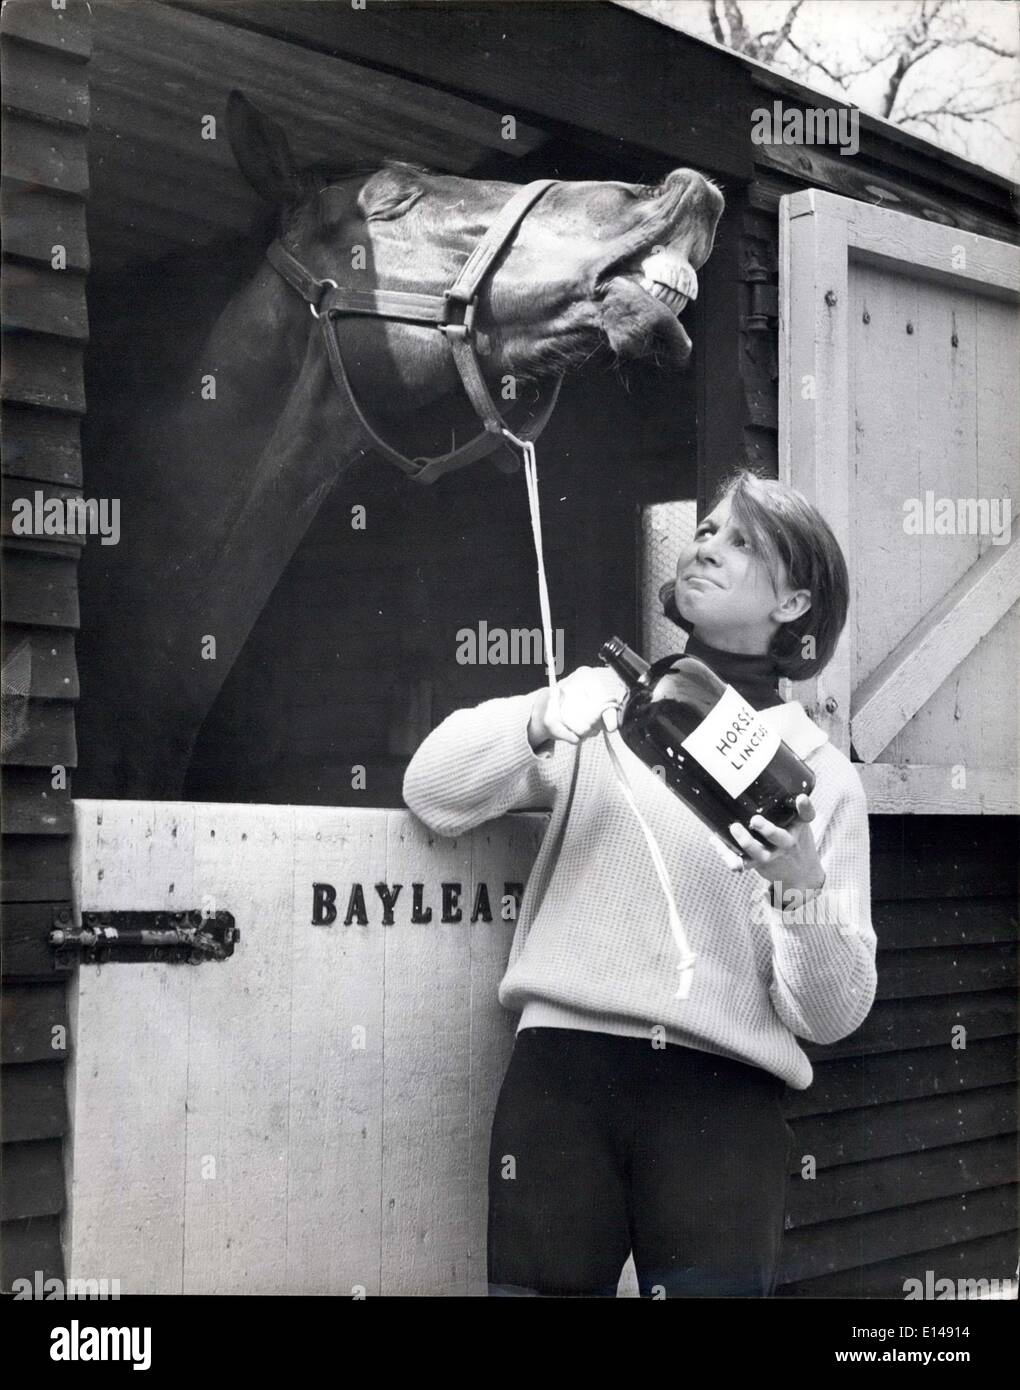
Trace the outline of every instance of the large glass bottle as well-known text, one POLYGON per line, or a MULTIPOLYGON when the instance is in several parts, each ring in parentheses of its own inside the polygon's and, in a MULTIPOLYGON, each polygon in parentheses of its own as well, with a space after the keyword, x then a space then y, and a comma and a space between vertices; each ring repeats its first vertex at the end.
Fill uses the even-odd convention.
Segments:
POLYGON ((727 829, 734 821, 747 825, 752 816, 759 814, 784 829, 797 820, 796 797, 810 793, 816 780, 812 771, 733 687, 723 682, 705 663, 693 657, 672 657, 668 671, 651 665, 615 636, 600 649, 600 658, 626 682, 630 693, 621 710, 619 732, 626 745, 652 769, 660 769, 666 784, 733 851, 740 851, 727 829))

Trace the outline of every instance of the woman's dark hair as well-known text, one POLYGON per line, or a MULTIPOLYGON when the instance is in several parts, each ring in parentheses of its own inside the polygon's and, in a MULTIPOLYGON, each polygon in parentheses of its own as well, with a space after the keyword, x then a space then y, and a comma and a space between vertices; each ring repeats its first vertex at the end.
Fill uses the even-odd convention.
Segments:
MULTIPOLYGON (((848 614, 849 580, 845 559, 835 535, 821 514, 800 492, 777 480, 763 477, 744 467, 723 482, 712 503, 712 509, 728 496, 735 521, 740 525, 753 551, 762 558, 774 584, 778 587, 782 565, 792 588, 809 590, 812 606, 797 619, 781 625, 773 637, 771 649, 779 675, 799 681, 817 674, 831 659, 848 614)), ((672 580, 660 588, 665 615, 689 632, 691 625, 677 611, 672 580)))

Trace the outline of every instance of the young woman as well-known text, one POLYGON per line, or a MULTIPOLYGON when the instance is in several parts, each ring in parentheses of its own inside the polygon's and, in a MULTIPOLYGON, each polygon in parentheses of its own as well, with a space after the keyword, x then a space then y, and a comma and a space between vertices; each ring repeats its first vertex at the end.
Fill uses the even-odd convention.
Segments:
POLYGON ((811 1085, 812 1068, 798 1040, 830 1044, 856 1030, 871 1009, 876 986, 865 797, 854 768, 796 702, 781 703, 776 680, 819 672, 833 654, 847 611, 848 575, 838 544, 821 515, 794 490, 743 470, 730 482, 679 557, 675 584, 663 588, 665 611, 690 633, 685 651, 705 661, 767 718, 816 773, 814 792, 798 800, 799 820, 786 831, 756 817, 729 831, 746 858, 718 852, 716 839, 650 769, 610 734, 670 869, 675 901, 697 961, 689 998, 676 999, 677 961, 663 896, 638 824, 625 801, 601 737, 603 711, 617 708, 624 686, 609 669, 579 668, 550 690, 489 701, 451 715, 425 740, 406 771, 404 794, 408 807, 437 832, 454 836, 517 807, 551 805, 551 821, 525 891, 499 1000, 522 1014, 492 1126, 489 1164, 488 1273, 490 1294, 614 1297, 623 1264, 632 1250, 642 1296, 769 1296, 775 1287, 794 1137, 784 1118, 784 1096, 811 1085))

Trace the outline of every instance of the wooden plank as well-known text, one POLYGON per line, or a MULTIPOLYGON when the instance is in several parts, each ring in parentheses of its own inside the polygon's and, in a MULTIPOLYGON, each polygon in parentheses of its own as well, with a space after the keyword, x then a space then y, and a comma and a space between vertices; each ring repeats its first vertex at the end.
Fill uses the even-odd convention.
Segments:
POLYGON ((865 1266, 856 1266, 832 1275, 782 1284, 777 1290, 777 1297, 808 1298, 903 1298, 908 1289, 915 1287, 905 1281, 920 1279, 924 1285, 926 1271, 931 1270, 934 1278, 1001 1280, 1015 1280, 1017 1237, 1016 1229, 1004 1229, 988 1236, 865 1266))
POLYGON ((92 52, 90 8, 86 0, 67 0, 62 9, 36 0, 10 0, 3 6, 0 30, 5 38, 16 39, 41 49, 52 50, 84 63, 92 52))
POLYGON ((84 199, 89 192, 87 136, 77 131, 47 126, 31 118, 9 113, 4 119, 2 149, 4 177, 28 186, 54 190, 84 199))
POLYGON ((957 995, 973 991, 1007 988, 1016 983, 1017 948, 1015 943, 1002 943, 885 953, 878 966, 877 998, 885 1000, 949 994, 957 995))
POLYGON ((2 1260, 3 1289, 10 1290, 16 1278, 26 1278, 31 1287, 38 1271, 44 1280, 52 1278, 64 1279, 64 1264, 61 1240, 60 1219, 57 1215, 4 1223, 0 1235, 0 1256, 2 1260))
MULTIPOLYGON (((851 160, 827 153, 819 147, 776 145, 755 146, 756 171, 779 174, 793 181, 798 190, 810 186, 872 205, 896 209, 902 213, 933 219, 938 224, 950 225, 987 238, 1012 239, 1016 232, 1007 219, 988 209, 973 208, 957 200, 949 201, 943 193, 913 184, 870 161, 851 160)), ((792 186, 783 192, 793 192, 792 186)))
POLYGON ((5 903, 70 901, 71 895, 68 843, 63 837, 17 835, 3 837, 2 869, 3 873, 0 900, 5 903))
POLYGON ((7 402, 0 413, 0 428, 2 435, 3 472, 20 478, 52 483, 74 488, 81 486, 81 420, 76 417, 54 412, 26 408, 7 402))
MULTIPOLYGON (((1020 492, 1020 321, 1015 306, 983 301, 975 320, 976 356, 975 388, 976 430, 979 443, 975 496, 1015 499, 1020 492)), ((982 692, 1014 690, 1020 658, 1020 604, 1007 615, 967 661, 964 669, 973 689, 982 692)), ((976 725, 966 759, 967 765, 1016 764, 1020 738, 1020 701, 1003 702, 987 698, 975 701, 980 718, 968 722, 976 725)), ((982 549, 992 547, 991 537, 979 537, 982 549)), ((1009 504, 1015 515, 1015 500, 1009 504)))
POLYGON ((385 933, 345 921, 356 876, 371 897, 371 884, 388 882, 386 813, 352 815, 345 811, 296 806, 294 810, 293 928, 293 1004, 295 1021, 290 1052, 290 1181, 286 1286, 292 1292, 379 1295, 383 1209, 384 1099, 385 933), (329 884, 336 890, 336 920, 330 925, 313 924, 313 884, 329 884), (336 1239, 323 1240, 323 1231, 336 1231, 336 1239))
POLYGON ((73 702, 41 701, 29 699, 23 733, 5 750, 4 758, 5 764, 23 767, 72 768, 77 765, 77 755, 73 702))
POLYGON ((1003 549, 989 550, 961 579, 855 691, 851 716, 851 730, 854 746, 863 760, 871 763, 965 657, 1020 598, 1020 538, 1003 549))
POLYGON ((797 1123, 795 1153, 790 1171, 794 1171, 808 1154, 816 1160, 817 1170, 903 1154, 920 1154, 927 1150, 1015 1132, 1017 1117, 1016 1084, 1004 1084, 967 1092, 965 1096, 956 1094, 927 1096, 891 1105, 805 1117, 797 1123))
MULTIPOLYGON (((194 969, 159 963, 140 965, 78 968, 71 987, 72 1015, 77 1019, 75 1053, 68 1070, 67 1090, 74 1126, 68 1254, 69 1274, 82 1278, 115 1267, 123 1292, 167 1293, 183 1291, 187 1177, 217 1185, 239 1181, 221 1154, 206 1152, 204 1170, 188 1147, 188 1124, 205 1124, 208 1116, 188 1113, 189 1032, 215 1035, 216 1047, 227 1043, 219 1034, 217 1019, 191 1013, 194 969)), ((193 878, 193 806, 185 803, 79 801, 76 805, 75 897, 82 911, 129 907, 144 911, 200 908, 193 878)), ((213 1065, 214 1047, 202 1050, 203 1062, 213 1065)))
POLYGON ((62 979, 46 985, 22 985, 14 983, 5 986, 3 994, 1 1058, 4 1064, 58 1060, 66 1050, 68 1022, 65 984, 62 979))
POLYGON ((30 674, 29 694, 35 699, 54 699, 75 700, 79 693, 73 633, 63 631, 43 631, 5 623, 3 627, 2 652, 4 663, 23 642, 28 642, 30 674))
POLYGON ((875 903, 871 918, 878 938, 879 962, 887 950, 904 950, 942 946, 974 946, 986 943, 1015 941, 1020 934, 1016 899, 988 897, 938 902, 875 903))
POLYGON ((948 1046, 953 1040, 953 1028, 963 1025, 970 1040, 1015 1034, 1017 1025, 1015 999, 1013 990, 971 994, 959 1001, 949 998, 898 1000, 877 1003, 862 1026, 846 1039, 823 1047, 808 1043, 804 1049, 814 1063, 840 1057, 864 1057, 882 1053, 896 1053, 911 1048, 948 1046))
MULTIPOLYGON (((908 498, 920 503, 927 497, 978 497, 978 444, 975 401, 976 345, 975 321, 989 309, 1006 309, 994 299, 967 292, 963 286, 916 282, 912 323, 917 375, 901 384, 887 375, 889 395, 915 395, 919 427, 911 442, 917 466, 896 506, 901 532, 906 530, 905 506, 908 498)), ((962 661, 949 680, 942 682, 892 740, 884 760, 895 763, 943 762, 949 749, 953 765, 1006 767, 1011 760, 1009 748, 980 742, 981 720, 975 717, 977 704, 987 699, 985 691, 974 691, 965 677, 966 664, 962 661)), ((922 535, 914 539, 917 607, 912 609, 901 601, 888 605, 885 594, 877 595, 877 607, 899 610, 900 627, 872 661, 858 669, 858 678, 868 676, 946 592, 963 579, 980 557, 982 542, 978 535, 960 534, 951 537, 922 535)), ((862 496, 870 496, 868 476, 858 478, 862 496)), ((906 325, 901 321, 895 325, 901 350, 906 325)), ((871 469, 882 469, 882 461, 873 454, 871 469)), ((897 555, 897 573, 902 573, 903 555, 897 555)))
MULTIPOLYGON (((850 337, 848 329, 848 270, 845 224, 815 215, 815 205, 802 194, 783 200, 780 217, 779 477, 799 490, 822 511, 845 554, 852 554, 849 456, 850 404, 847 383, 850 337)), ((852 594, 846 629, 831 661, 816 678, 791 684, 791 694, 826 731, 835 746, 848 753, 854 607, 852 594)))
POLYGON ((67 1106, 64 1085, 64 1062, 27 1063, 3 1067, 2 1106, 4 1145, 28 1141, 57 1138, 68 1132, 67 1106))
POLYGON ((77 581, 77 561, 64 557, 55 557, 5 547, 4 558, 5 586, 5 618, 6 622, 46 627, 77 628, 79 624, 77 581))
MULTIPOLYGON (((545 132, 518 118, 514 140, 503 138, 501 114, 443 91, 423 87, 391 71, 386 72, 251 32, 233 20, 227 23, 142 0, 127 8, 115 0, 101 0, 94 8, 98 46, 90 70, 97 122, 112 97, 130 102, 137 96, 137 85, 124 75, 142 66, 148 84, 148 124, 167 121, 167 132, 179 131, 191 113, 176 100, 175 83, 185 78, 198 110, 218 113, 230 86, 241 88, 284 120, 298 156, 335 160, 338 148, 347 154, 375 139, 384 153, 424 143, 441 156, 447 150, 457 166, 457 147, 474 160, 479 146, 522 157, 544 143, 545 132)), ((229 150, 209 150, 210 157, 230 163, 229 150)))
POLYGON ((1020 248, 958 228, 950 228, 870 203, 836 196, 813 187, 790 197, 789 217, 814 216, 832 224, 842 224, 847 251, 854 259, 869 262, 922 280, 972 289, 1014 303, 1020 295, 1020 248))
POLYGON ((45 270, 12 262, 4 264, 0 306, 6 330, 26 330, 83 343, 88 340, 88 319, 85 300, 85 283, 83 277, 70 271, 45 270))
POLYGON ((52 48, 40 49, 13 40, 6 36, 0 48, 0 75, 4 88, 4 105, 8 109, 52 123, 77 128, 87 128, 89 123, 89 94, 86 70, 81 63, 52 48))
MULTIPOLYGON (((859 125, 865 137, 862 142, 864 153, 855 157, 855 163, 873 162, 907 173, 912 185, 934 183, 938 189, 951 189, 970 201, 988 205, 990 213, 999 211, 1007 215, 1013 189, 1009 179, 907 130, 862 110, 857 110, 859 125)), ((750 73, 754 87, 791 96, 802 107, 816 104, 818 93, 779 71, 756 63, 750 73)), ((837 108, 845 104, 837 100, 830 103, 837 108)), ((839 163, 845 163, 845 157, 837 156, 839 163)))
POLYGON ((804 1116, 918 1098, 931 1094, 959 1092, 1006 1083, 1017 1075, 1017 1040, 1015 1035, 977 1040, 966 1034, 966 1047, 944 1045, 822 1062, 815 1066, 815 1079, 807 1090, 794 1093, 785 1103, 786 1119, 795 1121, 804 1116))
MULTIPOLYGON (((16 835, 3 838, 3 877, 0 883, 0 898, 6 914, 8 905, 17 904, 69 902, 71 897, 68 845, 63 837, 16 835)), ((52 977, 52 970, 46 969, 47 978, 52 977)))
POLYGON ((909 1206, 952 1195, 969 1193, 1010 1183, 1016 1175, 1016 1141, 1014 1135, 1006 1135, 926 1152, 921 1163, 916 1153, 837 1168, 809 1180, 796 1176, 792 1178, 786 1225, 788 1231, 812 1225, 909 1206))
POLYGON ((85 407, 82 351, 79 345, 32 333, 6 335, 4 339, 2 369, 0 373, 0 397, 6 401, 83 415, 85 407))
POLYGON ((0 1191, 0 1208, 4 1222, 61 1213, 65 1204, 64 1179, 61 1141, 57 1138, 30 1143, 3 1143, 3 1182, 0 1191))
POLYGON ((49 768, 19 767, 7 766, 3 774, 3 796, 0 802, 0 817, 3 835, 71 835, 73 828, 73 812, 69 788, 53 788, 53 774, 49 768))
POLYGON ((3 944, 2 970, 5 979, 15 979, 27 977, 50 981, 65 976, 71 967, 58 967, 48 939, 49 933, 56 924, 55 914, 62 910, 68 911, 68 922, 70 922, 69 903, 53 902, 8 903, 4 907, 0 928, 3 944))
POLYGON ((749 131, 752 89, 745 72, 728 56, 652 21, 612 6, 593 6, 584 18, 584 64, 566 63, 563 56, 577 43, 577 18, 538 7, 516 7, 512 26, 499 8, 486 5, 433 6, 387 13, 384 5, 363 11, 282 1, 270 7, 217 0, 177 7, 223 18, 316 50, 414 75, 417 79, 530 120, 550 118, 658 151, 701 168, 747 179, 753 174, 749 131), (684 101, 676 101, 676 72, 683 67, 684 101), (627 52, 626 71, 620 64, 620 52, 627 52), (633 72, 641 72, 640 85, 630 79, 633 72))
POLYGON ((2 532, 4 539, 22 548, 28 539, 46 545, 61 546, 61 554, 79 554, 88 537, 76 528, 89 526, 89 514, 78 505, 83 497, 81 489, 4 475, 2 486, 2 532), (55 502, 53 520, 45 515, 51 499, 55 502), (74 508, 68 517, 67 502, 72 502, 74 508), (16 515, 18 519, 18 530, 13 529, 16 515), (47 525, 55 529, 47 532, 47 525))
POLYGON ((952 899, 987 896, 1016 898, 1018 882, 1017 865, 1020 860, 1020 826, 1014 817, 993 817, 969 820, 938 816, 874 817, 870 817, 871 841, 871 888, 873 901, 952 899))
MULTIPOLYGON (((888 762, 874 762, 857 765, 871 814, 1016 815, 1020 810, 1020 781, 1016 770, 1001 766, 972 766, 961 761, 949 767, 888 762)), ((1005 688, 1000 681, 985 685, 986 691, 1005 688)))
POLYGON ((969 1241, 1001 1231, 1016 1222, 1016 1188, 1011 1184, 981 1191, 962 1194, 896 1210, 872 1213, 846 1222, 834 1222, 790 1232, 784 1241, 780 1277, 782 1283, 792 1283, 941 1246, 969 1241))
POLYGON ((437 909, 427 929, 411 922, 411 902, 404 891, 385 939, 386 1008, 384 1020, 385 1082, 383 1120, 385 1137, 382 1178, 383 1240, 381 1294, 403 1295, 427 1288, 440 1295, 465 1296, 467 1289, 471 968, 468 945, 471 892, 471 838, 448 839, 434 835, 408 814, 389 814, 387 865, 401 863, 401 881, 463 885, 462 921, 443 922, 437 909))
MULTIPOLYGON (((294 1093, 303 1078, 293 1074, 292 1048, 286 1044, 293 1020, 294 890, 294 834, 292 809, 272 806, 249 808, 239 817, 223 806, 194 805, 192 892, 203 908, 224 908, 234 912, 244 945, 224 967, 192 972, 190 985, 185 1175, 183 1288, 190 1293, 277 1294, 286 1291, 294 1093), (216 1181, 205 1170, 209 1155, 217 1156, 216 1181), (285 1045, 266 1050, 266 1038, 280 1039, 285 1045)), ((315 1184, 323 1157, 321 1144, 311 1144, 308 1154, 316 1168, 302 1177, 315 1184)), ((166 817, 158 809, 153 838, 167 837, 166 817)), ((321 984, 332 988, 336 976, 325 975, 321 984)), ((324 1211, 319 1235, 329 1230, 324 1211)))
POLYGON ((63 247, 66 265, 69 271, 84 273, 90 268, 85 206, 83 202, 41 189, 5 183, 0 194, 4 225, 4 255, 52 268, 55 248, 63 247))

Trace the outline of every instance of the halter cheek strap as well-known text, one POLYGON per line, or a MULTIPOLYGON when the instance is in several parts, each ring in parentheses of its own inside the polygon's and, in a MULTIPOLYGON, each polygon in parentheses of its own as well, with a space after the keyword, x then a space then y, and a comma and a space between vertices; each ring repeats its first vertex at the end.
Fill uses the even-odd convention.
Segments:
MULTIPOLYGON (((525 215, 558 180, 546 179, 523 185, 503 207, 443 295, 380 289, 354 289, 315 276, 277 239, 265 253, 276 271, 304 298, 321 329, 334 381, 351 405, 373 448, 417 482, 425 483, 497 451, 503 446, 505 433, 528 442, 537 438, 550 418, 557 401, 561 383, 558 377, 545 398, 511 430, 493 399, 480 366, 475 345, 474 320, 480 291, 498 256, 508 244, 525 215), (369 421, 353 391, 343 359, 340 338, 340 320, 350 316, 375 317, 434 328, 445 335, 465 391, 484 429, 463 445, 442 455, 408 458, 381 438, 369 421)), ((515 459, 503 466, 510 470, 518 467, 515 459)))

